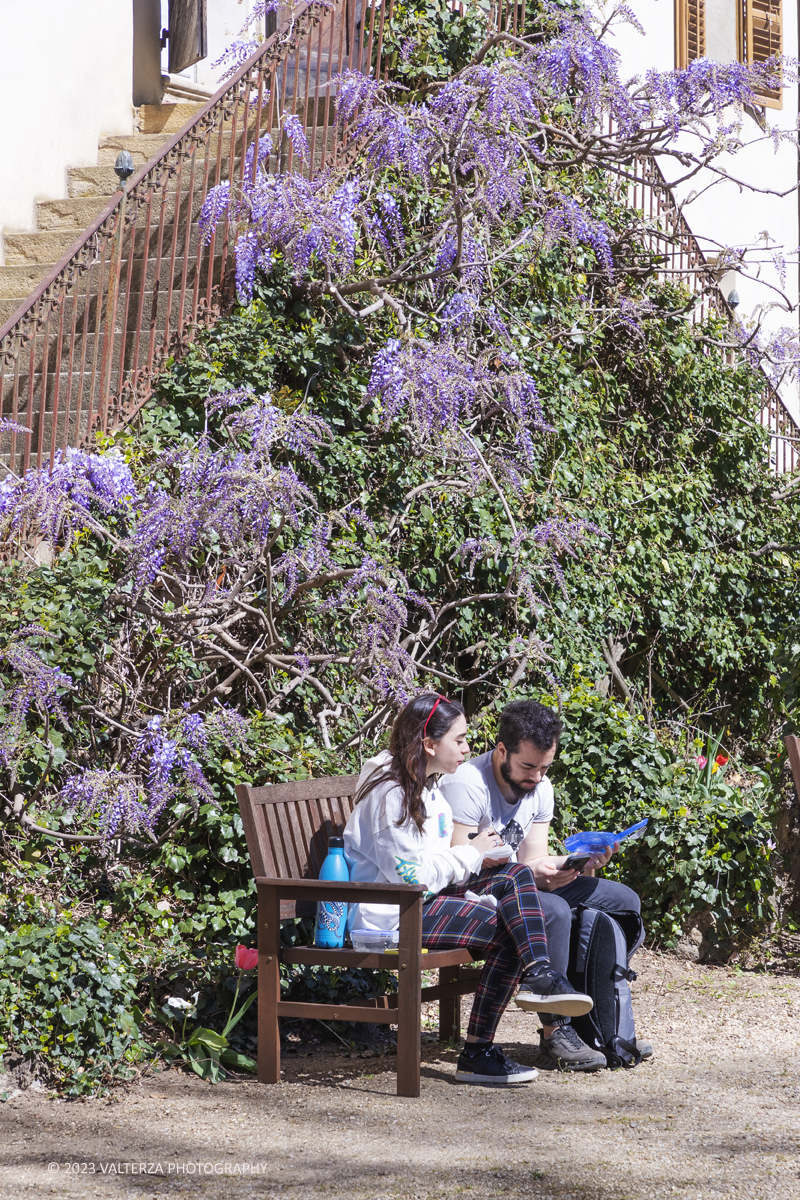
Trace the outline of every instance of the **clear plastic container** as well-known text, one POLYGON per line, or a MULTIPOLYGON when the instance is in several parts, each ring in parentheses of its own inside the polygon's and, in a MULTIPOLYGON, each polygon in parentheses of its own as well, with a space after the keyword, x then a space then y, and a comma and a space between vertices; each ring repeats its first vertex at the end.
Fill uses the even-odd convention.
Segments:
POLYGON ((397 947, 399 939, 399 931, 353 929, 350 933, 353 949, 361 952, 382 953, 397 947))

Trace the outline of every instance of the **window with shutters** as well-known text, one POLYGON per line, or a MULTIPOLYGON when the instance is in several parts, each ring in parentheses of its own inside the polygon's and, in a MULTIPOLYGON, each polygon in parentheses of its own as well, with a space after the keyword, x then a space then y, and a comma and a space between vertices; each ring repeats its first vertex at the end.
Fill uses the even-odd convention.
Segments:
MULTIPOLYGON (((782 7, 781 0, 742 0, 739 24, 739 38, 740 60, 749 64, 762 63, 771 57, 782 53, 782 7)), ((782 107, 782 93, 780 89, 763 89, 758 92, 759 97, 766 106, 778 108, 782 107)))
MULTIPOLYGON (((725 62, 738 58, 742 63, 757 64, 782 53, 782 0, 730 0, 721 6, 711 4, 712 26, 707 29, 707 0, 675 0, 675 66, 680 69, 705 56, 725 62)), ((756 92, 761 105, 782 108, 782 90, 765 88, 756 92)))
POLYGON ((677 68, 685 68, 691 62, 706 55, 706 13, 705 0, 676 0, 675 9, 675 56, 677 68))

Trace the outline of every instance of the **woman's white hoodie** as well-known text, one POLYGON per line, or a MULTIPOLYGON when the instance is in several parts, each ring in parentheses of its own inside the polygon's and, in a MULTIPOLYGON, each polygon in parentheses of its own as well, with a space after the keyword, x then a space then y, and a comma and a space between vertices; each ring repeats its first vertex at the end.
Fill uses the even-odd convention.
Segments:
MULTIPOLYGON (((352 881, 414 884, 425 885, 428 899, 452 883, 464 883, 479 866, 483 855, 472 845, 451 847, 453 820, 451 809, 435 783, 421 793, 427 817, 420 832, 412 820, 398 827, 402 804, 402 790, 392 779, 379 779, 371 790, 355 808, 344 829, 344 847, 352 881)), ((399 905, 362 904, 349 906, 348 928, 381 929, 397 929, 399 924, 399 905)), ((359 777, 358 786, 382 768, 386 769, 391 759, 387 750, 366 762, 359 777)))

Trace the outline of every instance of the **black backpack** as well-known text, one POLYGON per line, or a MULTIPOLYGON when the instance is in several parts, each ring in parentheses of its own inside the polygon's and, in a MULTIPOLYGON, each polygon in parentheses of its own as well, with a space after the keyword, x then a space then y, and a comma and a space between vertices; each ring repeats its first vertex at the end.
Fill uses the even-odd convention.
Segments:
POLYGON ((636 1049, 634 1020, 629 982, 637 977, 629 965, 635 951, 644 941, 644 929, 640 914, 633 912, 617 913, 613 916, 598 909, 579 906, 573 917, 568 976, 576 990, 591 995, 595 1005, 589 1014, 573 1018, 571 1023, 584 1042, 605 1054, 609 1068, 636 1066, 642 1057, 636 1049))

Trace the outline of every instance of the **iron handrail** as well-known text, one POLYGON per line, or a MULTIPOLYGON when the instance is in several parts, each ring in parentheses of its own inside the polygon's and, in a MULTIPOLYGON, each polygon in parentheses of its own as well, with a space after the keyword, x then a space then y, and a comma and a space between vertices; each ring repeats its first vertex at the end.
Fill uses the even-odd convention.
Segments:
POLYGON ((125 193, 130 194, 144 180, 165 163, 175 148, 196 128, 204 123, 207 118, 226 97, 264 57, 280 45, 283 35, 311 10, 318 7, 318 0, 302 0, 296 17, 288 23, 287 29, 275 32, 262 43, 196 114, 159 149, 158 153, 127 181, 127 187, 118 189, 112 196, 107 205, 70 247, 30 295, 0 329, 0 343, 4 339, 44 295, 81 250, 117 210, 125 193))

